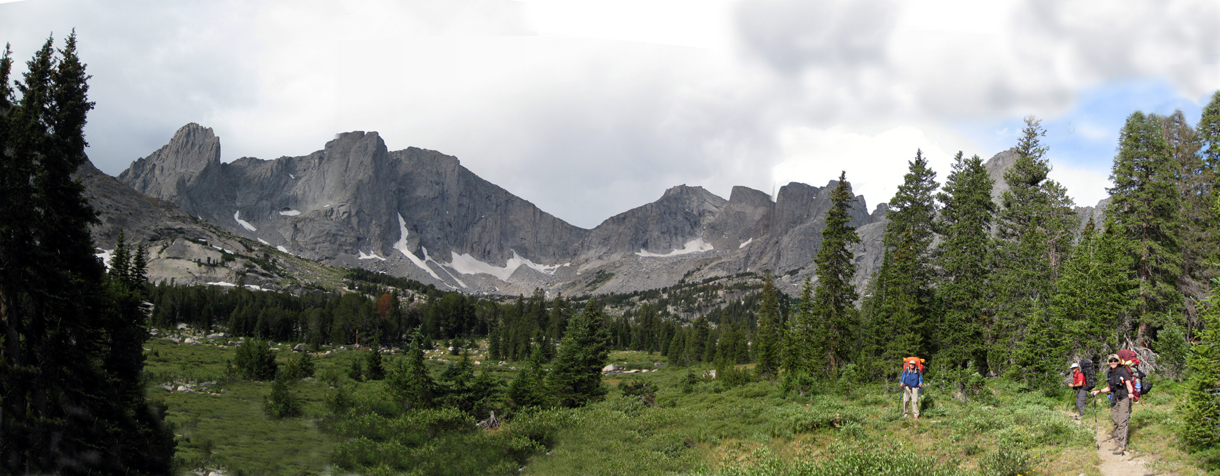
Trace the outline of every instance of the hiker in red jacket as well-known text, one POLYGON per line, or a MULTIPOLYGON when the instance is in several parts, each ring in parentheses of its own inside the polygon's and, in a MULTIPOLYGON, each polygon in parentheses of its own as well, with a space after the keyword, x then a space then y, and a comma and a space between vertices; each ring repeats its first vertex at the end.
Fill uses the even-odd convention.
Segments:
POLYGON ((1075 420, 1080 420, 1083 414, 1088 398, 1088 390, 1085 388, 1086 384, 1086 379, 1084 373, 1082 372, 1078 363, 1072 363, 1070 367, 1072 374, 1072 383, 1070 386, 1074 389, 1076 396, 1076 405, 1077 413, 1074 417, 1075 420))

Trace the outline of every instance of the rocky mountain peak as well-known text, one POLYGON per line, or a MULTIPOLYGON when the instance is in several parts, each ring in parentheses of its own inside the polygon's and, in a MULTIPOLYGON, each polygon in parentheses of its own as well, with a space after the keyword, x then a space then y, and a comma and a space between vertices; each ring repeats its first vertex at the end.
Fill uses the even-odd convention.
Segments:
POLYGON ((1004 178, 1005 172, 1013 166, 1018 157, 1017 148, 1011 148, 995 155, 984 162, 984 166, 990 177, 994 182, 992 192, 993 201, 999 203, 999 199, 1003 193, 1009 188, 1004 178))
POLYGON ((212 130, 191 122, 179 129, 168 143, 147 157, 138 159, 118 177, 121 181, 154 198, 170 200, 185 209, 191 209, 202 197, 197 196, 197 191, 206 190, 210 193, 216 192, 220 185, 221 148, 219 139, 212 130))

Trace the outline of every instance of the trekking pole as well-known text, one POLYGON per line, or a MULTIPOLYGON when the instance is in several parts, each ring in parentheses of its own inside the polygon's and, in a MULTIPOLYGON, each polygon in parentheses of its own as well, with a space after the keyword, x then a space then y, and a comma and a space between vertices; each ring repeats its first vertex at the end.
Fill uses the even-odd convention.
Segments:
POLYGON ((1095 422, 1094 429, 1095 445, 1096 449, 1100 450, 1100 443, 1096 440, 1098 431, 1097 407, 1096 404, 1097 396, 1095 393, 1092 398, 1093 402, 1092 407, 1093 405, 1094 421, 1095 422))

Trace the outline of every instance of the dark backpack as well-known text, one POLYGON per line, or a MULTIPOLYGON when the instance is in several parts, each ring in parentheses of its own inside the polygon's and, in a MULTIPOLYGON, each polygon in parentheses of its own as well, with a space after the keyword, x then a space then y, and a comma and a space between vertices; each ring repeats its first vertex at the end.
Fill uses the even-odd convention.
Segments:
POLYGON ((1080 371, 1084 374, 1085 380, 1084 390, 1090 390, 1094 388, 1096 384, 1096 369, 1092 361, 1086 358, 1081 360, 1079 363, 1080 371))

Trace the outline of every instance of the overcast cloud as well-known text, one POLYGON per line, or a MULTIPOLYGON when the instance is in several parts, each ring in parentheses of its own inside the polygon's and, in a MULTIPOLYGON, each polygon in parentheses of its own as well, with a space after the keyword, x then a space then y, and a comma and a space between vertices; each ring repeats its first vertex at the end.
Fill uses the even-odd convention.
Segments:
POLYGON ((1045 118, 1055 178, 1066 185, 1078 204, 1090 205, 1103 198, 1120 124, 1135 109, 1166 114, 1179 107, 1191 117, 1220 85, 1220 7, 1213 1, 905 1, 689 0, 545 1, 463 0, 358 2, 265 0, 204 2, 31 0, 0 4, 0 29, 21 65, 52 32, 58 42, 75 27, 97 105, 87 130, 91 159, 104 171, 114 175, 167 142, 177 128, 191 121, 216 129, 226 162, 248 155, 265 159, 308 154, 343 130, 379 131, 391 149, 420 146, 453 155, 475 173, 575 225, 591 228, 610 216, 658 199, 667 187, 697 184, 727 198, 732 186, 742 185, 770 192, 792 180, 823 186, 842 170, 871 207, 892 197, 918 147, 943 179, 957 150, 987 158, 1014 143, 1023 115, 1045 118))

